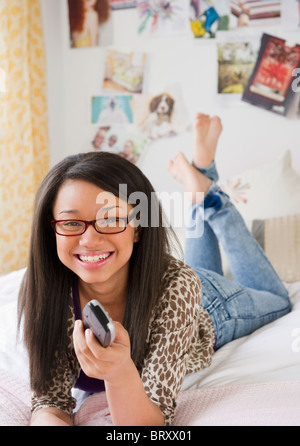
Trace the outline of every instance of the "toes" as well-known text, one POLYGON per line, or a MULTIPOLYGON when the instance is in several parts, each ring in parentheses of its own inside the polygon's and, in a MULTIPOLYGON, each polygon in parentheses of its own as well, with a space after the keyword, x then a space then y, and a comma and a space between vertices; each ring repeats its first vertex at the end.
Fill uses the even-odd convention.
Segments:
POLYGON ((209 117, 209 115, 207 114, 201 113, 197 113, 196 115, 196 119, 210 118, 209 117))
POLYGON ((183 179, 186 174, 186 170, 189 165, 190 167, 190 163, 182 152, 178 152, 174 157, 173 160, 169 160, 167 163, 167 168, 170 172, 172 176, 180 181, 184 180, 183 179))
POLYGON ((176 159, 180 159, 180 158, 184 157, 184 154, 181 152, 177 152, 174 158, 176 161, 176 159))
POLYGON ((169 171, 172 170, 172 169, 174 165, 174 161, 173 160, 169 160, 167 163, 167 168, 169 171))
POLYGON ((198 127, 202 125, 204 125, 208 123, 210 118, 209 119, 209 115, 205 115, 205 114, 198 113, 196 116, 195 124, 197 128, 198 127))
POLYGON ((196 115, 195 121, 195 125, 196 127, 200 127, 202 125, 211 124, 215 127, 217 127, 221 130, 223 129, 221 120, 219 116, 215 115, 211 117, 208 114, 198 113, 196 115))
POLYGON ((218 129, 220 132, 223 128, 221 118, 218 116, 214 116, 211 118, 211 122, 214 127, 218 128, 218 129))

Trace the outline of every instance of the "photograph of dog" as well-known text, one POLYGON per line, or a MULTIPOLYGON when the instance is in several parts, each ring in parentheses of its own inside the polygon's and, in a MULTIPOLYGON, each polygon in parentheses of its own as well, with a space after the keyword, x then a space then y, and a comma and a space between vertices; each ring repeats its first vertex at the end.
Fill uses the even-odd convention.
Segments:
POLYGON ((166 93, 162 93, 152 98, 149 103, 149 113, 147 117, 144 121, 141 126, 141 131, 146 134, 149 138, 156 139, 160 137, 166 136, 172 133, 172 117, 174 109, 175 104, 175 100, 170 94, 166 93))

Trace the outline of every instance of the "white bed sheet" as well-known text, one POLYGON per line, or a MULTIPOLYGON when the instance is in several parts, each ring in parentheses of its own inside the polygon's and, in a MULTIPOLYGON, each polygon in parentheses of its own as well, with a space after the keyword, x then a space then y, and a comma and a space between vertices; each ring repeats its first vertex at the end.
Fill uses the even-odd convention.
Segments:
MULTIPOLYGON (((263 382, 290 381, 299 381, 300 377, 300 282, 285 285, 289 291, 293 306, 292 310, 289 314, 246 337, 234 341, 224 346, 215 353, 211 366, 204 370, 186 377, 182 386, 182 390, 199 388, 263 382)), ((9 372, 24 380, 29 381, 28 360, 22 339, 17 340, 17 298, 20 285, 25 269, 0 277, 0 368, 9 372)))

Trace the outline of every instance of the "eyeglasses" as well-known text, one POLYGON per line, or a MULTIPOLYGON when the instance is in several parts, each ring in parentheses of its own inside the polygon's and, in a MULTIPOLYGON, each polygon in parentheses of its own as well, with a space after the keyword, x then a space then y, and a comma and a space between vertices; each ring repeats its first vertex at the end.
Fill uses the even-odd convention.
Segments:
POLYGON ((90 221, 82 220, 52 220, 51 224, 56 234, 63 236, 76 236, 81 235, 87 230, 88 226, 92 225, 97 232, 103 234, 116 234, 125 231, 128 224, 134 217, 134 212, 132 215, 124 218, 118 217, 111 217, 94 220, 90 221))

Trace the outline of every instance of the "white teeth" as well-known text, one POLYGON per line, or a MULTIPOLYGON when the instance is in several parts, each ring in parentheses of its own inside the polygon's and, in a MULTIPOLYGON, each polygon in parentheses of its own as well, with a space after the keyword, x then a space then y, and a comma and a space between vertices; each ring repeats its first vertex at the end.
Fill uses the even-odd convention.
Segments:
POLYGON ((79 255, 79 259, 82 261, 91 263, 95 263, 105 259, 109 257, 110 255, 110 253, 105 254, 96 256, 83 256, 79 255))

